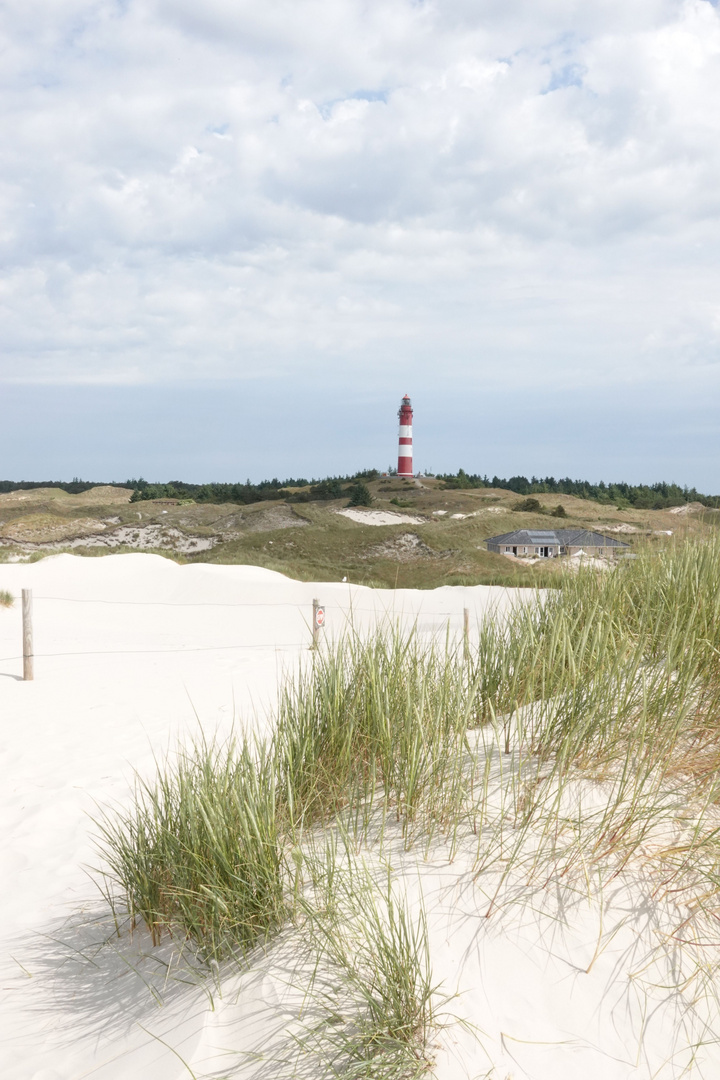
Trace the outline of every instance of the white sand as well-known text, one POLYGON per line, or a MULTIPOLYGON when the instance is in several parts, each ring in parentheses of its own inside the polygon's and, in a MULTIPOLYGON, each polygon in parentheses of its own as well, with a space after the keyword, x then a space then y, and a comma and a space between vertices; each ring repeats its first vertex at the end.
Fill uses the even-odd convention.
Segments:
POLYGON ((675 515, 686 515, 694 511, 702 511, 706 509, 700 502, 694 502, 670 508, 668 512, 675 515))
MULTIPOLYGON (((228 978, 213 998, 164 966, 173 954, 167 944, 153 950, 143 933, 103 943, 110 933, 106 909, 82 867, 93 863, 89 818, 96 804, 127 800, 133 767, 150 773, 154 757, 181 736, 230 729, 234 718, 263 729, 282 672, 307 656, 309 609, 315 595, 326 604, 328 634, 341 633, 352 605, 358 626, 371 627, 385 612, 418 622, 423 632, 461 627, 464 606, 473 612, 472 624, 494 606, 501 612, 512 600, 505 590, 486 587, 387 592, 340 584, 299 583, 262 569, 238 566, 178 566, 157 556, 139 554, 86 559, 63 555, 30 565, 0 566, 0 588, 35 590, 36 680, 20 682, 20 609, 0 610, 0 707, 3 723, 0 811, 1 927, 0 1074, 4 1080, 178 1080, 189 1077, 279 1078, 284 1073, 266 1059, 283 1041, 290 1018, 280 949, 246 975, 228 978)), ((447 1008, 481 1029, 480 1040, 457 1023, 438 1035, 438 1080, 488 1076, 498 1080, 620 1080, 679 1077, 686 1057, 672 1055, 696 1020, 665 987, 678 973, 644 966, 663 929, 659 906, 625 878, 614 882, 603 897, 578 893, 566 909, 558 913, 552 888, 485 919, 493 878, 475 880, 472 849, 449 863, 439 849, 418 864, 418 853, 397 854, 397 868, 405 867, 411 898, 421 890, 429 913, 434 975, 456 999, 447 1008), (586 974, 599 942, 600 955, 586 974)), ((720 1076, 720 1052, 712 1044, 700 1053, 705 1077, 720 1076)))
POLYGON ((379 526, 405 523, 412 524, 422 524, 426 519, 422 517, 399 513, 367 509, 347 508, 335 511, 339 514, 361 524, 379 526))

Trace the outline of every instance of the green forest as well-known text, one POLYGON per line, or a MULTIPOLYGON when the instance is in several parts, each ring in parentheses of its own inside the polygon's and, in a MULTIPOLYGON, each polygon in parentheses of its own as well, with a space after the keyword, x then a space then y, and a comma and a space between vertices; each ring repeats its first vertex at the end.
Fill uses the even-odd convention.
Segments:
POLYGON ((524 496, 544 493, 569 495, 623 508, 631 506, 640 509, 662 509, 695 501, 712 508, 720 508, 720 496, 710 496, 700 493, 694 488, 682 487, 674 483, 660 482, 650 485, 632 485, 625 482, 613 483, 592 483, 586 480, 574 480, 568 477, 562 479, 515 476, 508 479, 468 474, 461 468, 457 474, 438 475, 448 489, 492 488, 510 490, 524 496))

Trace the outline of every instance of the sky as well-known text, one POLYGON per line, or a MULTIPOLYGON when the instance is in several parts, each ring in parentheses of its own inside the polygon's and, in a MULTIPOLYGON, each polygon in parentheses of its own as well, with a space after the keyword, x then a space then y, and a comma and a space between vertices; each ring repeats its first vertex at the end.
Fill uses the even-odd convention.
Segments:
POLYGON ((339 474, 394 463, 400 397, 409 392, 415 407, 415 464, 418 469, 650 482, 664 479, 720 493, 720 13, 705 0, 240 0, 5 0, 0 15, 0 479, 235 480, 339 474))

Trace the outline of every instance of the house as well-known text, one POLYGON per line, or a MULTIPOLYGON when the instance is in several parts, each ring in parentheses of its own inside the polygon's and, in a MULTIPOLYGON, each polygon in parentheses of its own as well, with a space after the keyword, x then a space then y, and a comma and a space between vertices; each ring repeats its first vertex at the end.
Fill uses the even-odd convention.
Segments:
POLYGON ((612 557, 629 548, 628 544, 602 534, 584 529, 520 530, 486 539, 486 544, 489 551, 522 557, 556 557, 564 555, 574 555, 581 551, 588 555, 606 557, 612 557))

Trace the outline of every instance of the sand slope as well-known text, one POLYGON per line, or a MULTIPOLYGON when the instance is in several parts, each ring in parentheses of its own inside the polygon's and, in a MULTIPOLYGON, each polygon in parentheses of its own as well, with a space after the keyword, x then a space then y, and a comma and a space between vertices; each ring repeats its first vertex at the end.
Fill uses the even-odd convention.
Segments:
MULTIPOLYGON (((153 758, 185 733, 231 729, 233 721, 262 727, 274 701, 279 678, 307 654, 312 598, 318 596, 327 606, 327 634, 341 633, 351 613, 357 625, 369 627, 387 612, 418 623, 423 632, 461 625, 464 605, 480 615, 492 606, 509 602, 503 590, 484 587, 395 593, 337 584, 298 583, 268 570, 242 566, 181 566, 157 556, 136 554, 90 559, 61 555, 32 564, 0 566, 0 586, 18 595, 23 587, 34 590, 36 681, 22 683, 20 604, 0 612, 0 713, 2 717, 0 839, 2 1003, 0 1010, 0 1061, 4 1080, 78 1080, 82 1077, 159 1079, 189 1075, 176 1056, 143 1028, 190 1055, 212 1017, 204 992, 169 993, 169 1002, 159 1011, 142 979, 150 977, 155 961, 143 961, 141 978, 130 971, 127 954, 105 950, 100 968, 87 961, 108 929, 93 922, 104 909, 83 868, 93 862, 89 818, 96 804, 127 799, 133 769, 152 771, 153 758)), ((134 957, 147 945, 140 934, 128 948, 134 957)))
MULTIPOLYGON (((422 633, 460 631, 465 605, 479 618, 521 598, 491 587, 385 592, 345 585, 300 583, 266 570, 242 566, 180 566, 159 557, 139 554, 86 559, 63 555, 30 565, 0 566, 0 588, 34 590, 36 682, 20 681, 20 609, 0 610, 0 686, 2 790, 0 801, 1 940, 0 1059, 3 1080, 179 1080, 184 1077, 282 1077, 298 1000, 286 983, 291 960, 280 941, 245 974, 229 973, 216 984, 193 978, 169 943, 153 949, 144 932, 114 938, 106 907, 82 867, 93 863, 89 817, 96 804, 128 799, 133 768, 150 773, 154 758, 181 737, 244 725, 266 728, 282 673, 307 658, 312 597, 326 603, 328 635, 340 634, 350 618, 367 630, 386 615, 417 623, 422 633)), ((590 887, 559 899, 552 886, 529 894, 520 881, 507 883, 505 906, 486 919, 498 872, 476 876, 472 843, 450 862, 440 847, 424 859, 398 845, 392 862, 412 901, 427 904, 435 976, 456 999, 447 1007, 478 1030, 452 1025, 438 1035, 438 1080, 487 1076, 500 1080, 619 1080, 720 1075, 712 1012, 682 996, 682 959, 670 948, 656 952, 668 921, 662 904, 639 877, 619 877, 600 895, 590 887), (696 1071, 688 1073, 688 1043, 703 1040, 696 1071)), ((498 757, 491 760, 492 781, 501 791, 508 766, 498 757)))

